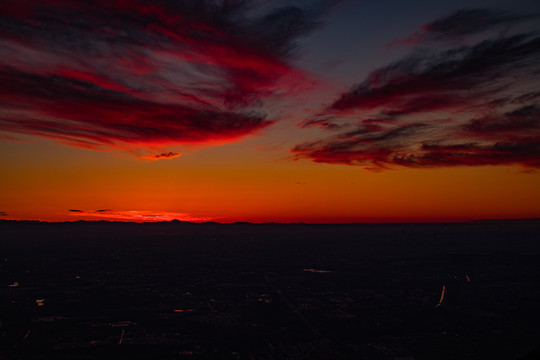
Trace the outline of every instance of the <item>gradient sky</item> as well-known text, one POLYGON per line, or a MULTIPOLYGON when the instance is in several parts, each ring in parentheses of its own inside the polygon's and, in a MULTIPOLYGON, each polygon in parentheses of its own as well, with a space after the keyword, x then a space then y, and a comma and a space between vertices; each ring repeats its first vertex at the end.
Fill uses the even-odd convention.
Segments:
POLYGON ((155 0, 37 1, 3 1, 0 22, 0 218, 56 221, 89 220, 157 221, 162 220, 284 222, 453 221, 483 219, 540 217, 540 4, 537 0, 444 1, 375 1, 155 0))

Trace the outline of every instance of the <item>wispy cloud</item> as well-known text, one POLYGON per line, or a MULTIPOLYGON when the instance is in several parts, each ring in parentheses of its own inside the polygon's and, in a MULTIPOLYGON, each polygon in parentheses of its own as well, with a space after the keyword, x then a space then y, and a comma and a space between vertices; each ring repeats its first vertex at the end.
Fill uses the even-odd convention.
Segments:
POLYGON ((499 28, 505 29, 509 25, 527 20, 532 20, 540 18, 540 14, 512 14, 500 12, 489 9, 463 9, 455 12, 447 16, 425 24, 420 27, 420 29, 413 34, 405 38, 393 41, 390 45, 415 45, 422 43, 440 41, 455 41, 460 40, 468 36, 480 33, 490 29, 499 28))
MULTIPOLYGON (((424 48, 392 64, 373 71, 365 80, 343 93, 317 115, 304 121, 303 127, 318 126, 331 132, 326 139, 300 144, 292 149, 296 157, 321 162, 364 166, 371 169, 384 169, 393 165, 413 167, 439 166, 520 164, 526 167, 540 167, 540 114, 538 105, 540 76, 540 38, 532 34, 518 34, 512 36, 489 39, 467 46, 451 47, 443 51, 429 51, 424 48)), ((433 22, 426 33, 441 33, 446 23, 461 22, 461 34, 466 35, 477 31, 464 25, 474 21, 474 13, 458 12, 452 16, 433 22)), ((521 17, 498 14, 489 21, 474 26, 486 27, 506 21, 518 21, 521 17)), ((494 14, 486 11, 484 15, 494 14)))
POLYGON ((143 159, 149 160, 154 161, 152 160, 169 159, 179 157, 183 154, 175 152, 165 152, 167 153, 154 154, 152 155, 142 156, 143 159))
POLYGON ((116 221, 147 222, 165 221, 176 220, 195 222, 204 222, 213 220, 209 217, 203 217, 193 216, 189 214, 172 212, 131 210, 119 210, 101 209, 99 210, 69 210, 69 215, 89 219, 96 219, 116 221))
POLYGON ((7 132, 49 137, 71 145, 97 149, 105 147, 139 147, 188 142, 224 141, 237 138, 269 126, 276 119, 269 119, 262 106, 266 100, 289 94, 308 84, 306 73, 288 64, 288 59, 295 52, 297 39, 315 29, 332 1, 297 1, 294 6, 285 2, 206 0, 109 1, 99 0, 88 2, 70 0, 59 3, 54 1, 23 2, 9 0, 3 3, 0 25, 0 127, 7 132))

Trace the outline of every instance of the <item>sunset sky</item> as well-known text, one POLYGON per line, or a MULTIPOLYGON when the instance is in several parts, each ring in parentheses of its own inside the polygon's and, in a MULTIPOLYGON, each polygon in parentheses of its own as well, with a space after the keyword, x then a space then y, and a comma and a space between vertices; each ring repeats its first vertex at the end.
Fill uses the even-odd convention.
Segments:
POLYGON ((261 0, 93 0, 3 0, 0 18, 0 218, 53 221, 98 220, 143 221, 177 220, 231 222, 357 222, 448 221, 540 217, 540 3, 536 0, 399 1, 261 0))

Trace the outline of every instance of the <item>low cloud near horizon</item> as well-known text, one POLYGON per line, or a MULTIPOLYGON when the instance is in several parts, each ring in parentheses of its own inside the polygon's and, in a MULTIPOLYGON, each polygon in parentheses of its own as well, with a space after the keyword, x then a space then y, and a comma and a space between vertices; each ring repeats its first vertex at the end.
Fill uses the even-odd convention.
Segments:
POLYGON ((89 210, 71 209, 73 210, 68 210, 69 214, 73 216, 89 218, 98 218, 103 220, 122 221, 144 222, 177 220, 195 222, 205 222, 213 220, 209 217, 199 217, 184 213, 156 211, 132 210, 117 210, 107 209, 89 210))

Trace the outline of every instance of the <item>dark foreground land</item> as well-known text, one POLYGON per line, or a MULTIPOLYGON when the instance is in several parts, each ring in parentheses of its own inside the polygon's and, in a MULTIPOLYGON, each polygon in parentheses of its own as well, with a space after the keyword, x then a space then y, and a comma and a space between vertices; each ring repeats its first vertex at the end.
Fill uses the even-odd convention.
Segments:
POLYGON ((540 339, 540 222, 483 222, 463 224, 315 225, 190 224, 177 222, 155 224, 89 223, 82 222, 57 224, 0 221, 0 359, 312 359, 538 359, 540 339))

